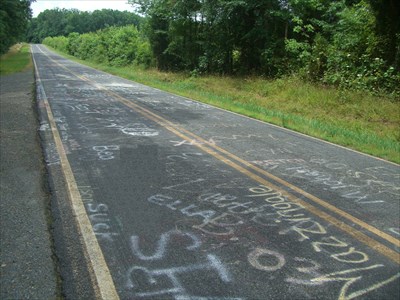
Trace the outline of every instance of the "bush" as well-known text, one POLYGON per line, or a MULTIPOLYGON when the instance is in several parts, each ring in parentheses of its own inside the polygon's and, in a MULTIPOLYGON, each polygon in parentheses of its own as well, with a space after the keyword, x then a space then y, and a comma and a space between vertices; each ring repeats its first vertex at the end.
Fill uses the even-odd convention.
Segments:
POLYGON ((50 46, 62 52, 67 52, 68 38, 67 38, 63 36, 58 36, 60 37, 48 37, 43 40, 43 44, 49 45, 50 46))
POLYGON ((139 32, 135 26, 131 25, 122 27, 112 27, 95 32, 82 34, 75 33, 71 33, 66 37, 49 37, 44 39, 43 43, 63 52, 67 53, 83 60, 88 60, 96 62, 105 63, 114 66, 125 66, 134 64, 146 67, 153 65, 154 60, 148 39, 139 36, 139 32))
POLYGON ((76 56, 78 55, 78 51, 79 43, 78 41, 79 37, 79 33, 73 32, 68 35, 67 52, 67 53, 71 55, 76 56))
POLYGON ((155 65, 154 60, 152 53, 151 46, 148 40, 143 38, 140 38, 137 43, 137 51, 135 60, 135 64, 144 66, 145 67, 150 67, 155 65))
POLYGON ((78 37, 76 41, 77 45, 76 54, 77 57, 83 60, 93 60, 93 58, 95 58, 97 54, 96 50, 97 50, 100 44, 100 42, 99 38, 97 34, 83 34, 78 37))
POLYGON ((106 44, 108 48, 106 52, 108 61, 109 64, 115 66, 124 66, 132 64, 136 58, 136 54, 138 46, 138 32, 135 26, 126 26, 124 27, 112 27, 106 30, 100 32, 100 34, 105 35, 106 44))

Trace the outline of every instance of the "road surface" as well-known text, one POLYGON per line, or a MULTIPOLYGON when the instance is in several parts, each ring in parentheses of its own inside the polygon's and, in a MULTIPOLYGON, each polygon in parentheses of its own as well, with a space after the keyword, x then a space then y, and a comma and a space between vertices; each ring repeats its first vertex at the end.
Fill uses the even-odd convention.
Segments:
MULTIPOLYGON (((37 72, 37 90, 43 140, 47 161, 56 194, 61 194, 55 218, 62 224, 74 227, 80 238, 74 240, 83 247, 84 254, 77 268, 87 263, 87 284, 100 299, 354 299, 399 299, 399 220, 400 170, 399 166, 281 128, 257 121, 98 71, 63 58, 40 45, 33 45, 32 50, 37 72), (71 209, 70 216, 63 214, 63 209, 71 209)), ((70 243, 74 236, 69 237, 59 244, 70 243)), ((59 255, 70 255, 63 249, 59 255)))

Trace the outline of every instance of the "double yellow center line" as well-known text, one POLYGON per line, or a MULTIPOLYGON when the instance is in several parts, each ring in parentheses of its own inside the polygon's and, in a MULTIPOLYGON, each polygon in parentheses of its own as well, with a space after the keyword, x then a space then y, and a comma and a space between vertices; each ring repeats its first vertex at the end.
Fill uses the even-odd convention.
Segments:
POLYGON ((182 139, 188 141, 195 140, 199 143, 193 143, 195 146, 241 173, 259 183, 270 187, 280 192, 291 201, 301 205, 318 217, 326 221, 360 241, 400 265, 400 254, 335 217, 329 214, 317 207, 305 201, 300 199, 291 193, 284 191, 279 187, 264 178, 268 178, 282 185, 303 196, 334 214, 353 223, 400 248, 400 240, 399 240, 361 220, 317 197, 312 195, 282 179, 246 161, 224 149, 215 145, 182 127, 149 110, 114 92, 109 90, 84 76, 79 75, 50 57, 41 50, 52 61, 78 78, 94 86, 112 97, 121 103, 133 109, 145 117, 153 121, 182 139))

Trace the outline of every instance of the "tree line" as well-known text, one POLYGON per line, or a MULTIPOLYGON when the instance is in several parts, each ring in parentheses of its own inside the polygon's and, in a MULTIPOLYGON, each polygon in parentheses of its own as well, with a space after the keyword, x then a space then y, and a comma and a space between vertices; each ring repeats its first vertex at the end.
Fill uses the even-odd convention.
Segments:
POLYGON ((75 32, 80 34, 90 32, 94 32, 100 29, 115 26, 136 25, 138 28, 142 18, 138 15, 127 11, 121 11, 109 9, 96 10, 92 12, 80 11, 76 9, 59 9, 57 8, 43 11, 35 18, 33 18, 29 24, 26 35, 27 41, 33 43, 41 43, 46 37, 65 36, 71 33, 75 32))
POLYGON ((47 37, 66 36, 72 33, 77 33, 81 34, 89 32, 94 32, 100 29, 115 26, 135 25, 136 27, 140 27, 140 23, 143 18, 134 13, 109 9, 96 10, 92 12, 86 12, 75 9, 50 9, 40 13, 36 18, 32 18, 31 3, 36 0, 0 0, 0 54, 6 53, 10 46, 18 42, 25 41, 31 43, 40 43, 47 37))

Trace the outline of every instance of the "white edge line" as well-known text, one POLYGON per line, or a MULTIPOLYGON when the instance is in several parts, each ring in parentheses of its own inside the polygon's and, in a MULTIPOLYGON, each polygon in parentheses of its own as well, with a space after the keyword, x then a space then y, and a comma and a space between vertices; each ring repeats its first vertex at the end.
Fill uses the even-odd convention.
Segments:
MULTIPOLYGON (((54 120, 52 112, 45 93, 44 88, 42 88, 44 98, 43 100, 45 104, 50 126, 60 159, 62 169, 68 193, 68 197, 72 205, 79 229, 82 236, 86 252, 89 257, 89 261, 91 265, 101 299, 108 300, 119 299, 116 289, 109 270, 87 214, 83 203, 69 162, 64 150, 60 136, 54 120)), ((31 53, 36 75, 36 84, 42 86, 40 77, 32 47, 31 48, 31 53)))

